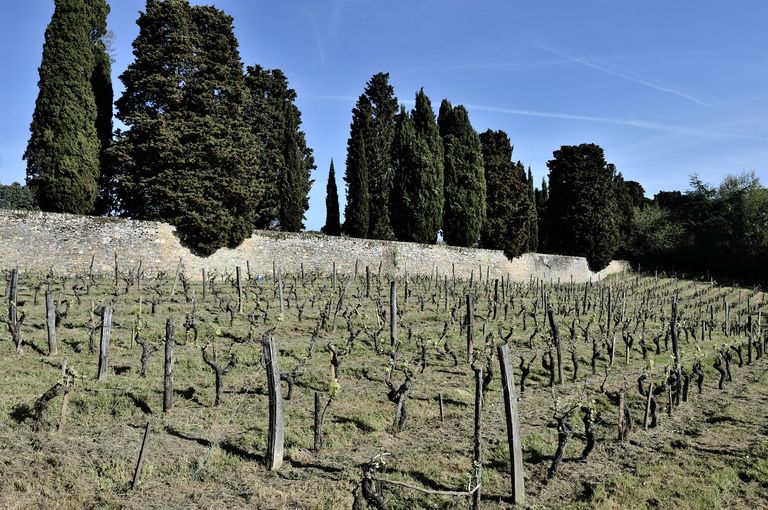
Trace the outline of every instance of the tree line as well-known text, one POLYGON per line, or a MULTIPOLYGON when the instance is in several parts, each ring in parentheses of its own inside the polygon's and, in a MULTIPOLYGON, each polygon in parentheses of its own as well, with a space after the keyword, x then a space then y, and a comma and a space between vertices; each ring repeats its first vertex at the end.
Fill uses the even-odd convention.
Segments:
POLYGON ((106 20, 109 9, 106 0, 56 0, 54 13, 45 35, 37 101, 31 127, 31 137, 24 157, 27 162, 27 182, 42 210, 80 214, 110 214, 145 220, 163 220, 176 226, 181 239, 192 249, 206 256, 222 246, 237 246, 257 228, 278 228, 288 231, 302 231, 315 160, 301 129, 301 114, 295 104, 296 95, 283 72, 254 65, 244 68, 233 29, 233 19, 221 10, 208 6, 192 6, 185 0, 148 0, 137 22, 140 31, 133 43, 134 60, 120 77, 126 91, 115 101, 115 117, 126 126, 113 132, 113 94, 108 53, 106 20))
MULTIPOLYGON (((256 229, 303 230, 315 161, 302 130, 296 94, 282 70, 242 64, 231 17, 215 7, 190 5, 187 0, 148 0, 138 19, 139 33, 133 44, 134 60, 119 77, 126 91, 113 103, 106 0, 56 0, 54 13, 45 35, 38 93, 26 155, 28 186, 0 186, 0 206, 79 214, 117 215, 136 219, 164 221, 175 225, 183 243, 204 256, 224 246, 236 247, 256 229), (113 114, 125 128, 113 130, 113 114)), ((587 257, 592 269, 602 269, 617 255, 648 266, 743 275, 764 266, 767 224, 765 190, 755 177, 731 177, 717 188, 695 181, 689 192, 661 192, 648 201, 640 183, 625 180, 598 145, 562 146, 548 163, 548 176, 536 187, 531 169, 513 158, 513 143, 503 130, 475 132, 466 108, 442 99, 437 115, 424 89, 417 91, 411 111, 400 105, 386 72, 372 75, 353 108, 344 169, 346 204, 342 221, 334 164, 331 160, 326 192, 326 234, 433 244, 441 241, 454 246, 500 249, 510 258, 536 251, 587 257)))

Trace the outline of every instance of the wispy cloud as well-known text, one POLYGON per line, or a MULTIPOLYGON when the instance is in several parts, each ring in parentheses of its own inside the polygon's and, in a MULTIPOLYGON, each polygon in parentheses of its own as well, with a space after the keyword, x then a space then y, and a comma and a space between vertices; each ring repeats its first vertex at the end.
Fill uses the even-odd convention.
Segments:
POLYGON ((321 30, 320 25, 317 18, 309 8, 305 8, 301 11, 308 19, 312 28, 313 34, 315 38, 316 47, 319 55, 320 63, 323 64, 325 63, 325 53, 321 30))
POLYGON ((604 67, 593 62, 586 58, 578 57, 556 49, 537 43, 531 44, 538 49, 563 58, 571 62, 576 63, 611 76, 629 81, 636 84, 658 91, 674 95, 684 99, 700 106, 722 112, 723 110, 705 102, 694 96, 677 89, 655 83, 611 69, 604 67))
POLYGON ((717 130, 705 130, 676 125, 643 120, 582 115, 556 112, 546 112, 531 110, 499 107, 473 104, 465 104, 467 108, 471 110, 544 118, 592 122, 618 125, 662 132, 686 136, 719 139, 735 139, 753 141, 768 141, 768 137, 763 137, 724 132, 717 130))

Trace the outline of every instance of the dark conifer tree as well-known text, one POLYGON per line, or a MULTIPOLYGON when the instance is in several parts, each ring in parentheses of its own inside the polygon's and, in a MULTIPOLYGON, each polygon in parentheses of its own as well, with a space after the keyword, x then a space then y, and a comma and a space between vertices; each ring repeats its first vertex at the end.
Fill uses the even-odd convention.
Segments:
POLYGON ((108 41, 111 37, 111 33, 107 31, 107 19, 110 9, 106 0, 90 0, 89 5, 91 9, 92 22, 95 30, 92 35, 94 58, 94 67, 91 80, 97 110, 96 129, 100 144, 100 159, 99 194, 94 211, 101 215, 113 213, 116 209, 115 182, 112 168, 107 156, 107 152, 112 143, 113 133, 113 105, 114 97, 111 76, 111 67, 112 61, 108 51, 108 41), (100 34, 98 38, 94 36, 100 34))
POLYGON ((377 73, 367 82, 364 93, 372 107, 371 121, 365 134, 366 142, 365 152, 368 167, 369 191, 369 228, 368 237, 374 239, 390 239, 394 236, 389 215, 390 196, 393 183, 393 167, 391 159, 391 148, 394 135, 395 120, 398 110, 398 101, 394 94, 394 89, 389 83, 389 73, 377 73))
MULTIPOLYGON (((46 31, 42 61, 39 71, 39 91, 31 125, 31 136, 23 158, 27 161, 27 182, 36 195, 41 208, 46 211, 88 214, 93 212, 99 190, 99 171, 102 143, 100 134, 104 137, 100 124, 105 121, 107 115, 100 115, 92 79, 101 72, 97 58, 103 50, 102 38, 106 32, 106 15, 109 9, 102 0, 56 0, 53 17, 46 31)), ((107 92, 100 89, 99 105, 107 92)))
POLYGON ((521 163, 515 164, 512 160, 513 148, 507 134, 503 131, 488 130, 479 136, 482 144, 484 168, 487 192, 486 196, 487 210, 486 218, 481 233, 481 245, 486 248, 503 250, 507 258, 514 258, 527 251, 528 247, 529 225, 531 204, 525 171, 521 163))
POLYGON ((231 17, 212 7, 202 6, 192 7, 184 0, 170 2, 149 0, 138 21, 140 32, 133 44, 135 60, 121 76, 126 91, 117 102, 118 117, 129 129, 121 133, 111 151, 116 167, 117 190, 122 214, 136 218, 167 221, 176 225, 181 241, 202 254, 209 254, 224 246, 235 246, 251 235, 257 220, 257 208, 264 185, 260 172, 258 143, 245 119, 245 110, 249 99, 231 17))
POLYGON ((295 103, 297 93, 289 87, 287 78, 280 69, 267 70, 259 66, 248 66, 245 80, 252 96, 247 109, 247 116, 253 132, 259 140, 263 148, 261 166, 265 174, 266 189, 260 205, 259 226, 263 228, 279 228, 285 231, 299 231, 303 229, 304 214, 309 207, 308 196, 312 184, 311 173, 315 168, 312 150, 307 146, 304 133, 300 130, 301 114, 295 103))
POLYGON ((321 231, 328 235, 337 236, 341 234, 340 216, 339 201, 333 159, 331 162, 328 177, 326 199, 326 222, 321 231))
POLYGON ((372 106, 367 96, 363 94, 359 99, 356 106, 353 110, 353 116, 348 143, 345 177, 346 187, 346 196, 345 219, 343 230, 350 237, 367 238, 369 233, 369 219, 370 209, 369 192, 370 188, 367 158, 367 149, 366 134, 370 132, 370 125, 372 121, 372 106))
POLYGON ((529 204, 530 208, 529 213, 529 227, 528 250, 530 252, 536 252, 539 247, 539 219, 536 204, 536 195, 531 168, 529 166, 527 174, 527 182, 529 198, 529 204))
POLYGON ((549 172, 549 198, 547 202, 546 219, 549 251, 566 255, 585 256, 593 270, 601 270, 608 265, 618 248, 619 236, 615 190, 615 167, 606 163, 602 148, 593 144, 584 144, 577 146, 564 146, 554 152, 554 159, 548 162, 549 172))
POLYGON ((439 131, 443 141, 444 151, 444 194, 443 237, 446 243, 450 245, 467 247, 476 245, 480 237, 480 232, 485 220, 486 210, 486 184, 483 166, 482 149, 479 137, 472 127, 466 109, 462 106, 453 107, 446 99, 442 101, 438 121, 439 131))
POLYGON ((415 108, 410 115, 403 109, 397 119, 392 154, 395 177, 392 194, 391 215, 392 224, 397 240, 434 244, 442 224, 444 179, 443 172, 443 148, 431 102, 421 89, 416 95, 415 108))

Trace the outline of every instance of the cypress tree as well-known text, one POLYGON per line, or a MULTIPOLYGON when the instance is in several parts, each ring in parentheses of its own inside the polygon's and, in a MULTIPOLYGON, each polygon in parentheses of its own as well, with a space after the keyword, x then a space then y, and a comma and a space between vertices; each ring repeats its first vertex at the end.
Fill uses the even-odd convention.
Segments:
POLYGON ((615 190, 615 167, 606 163, 602 148, 593 144, 583 144, 578 146, 564 146, 554 152, 554 159, 548 162, 549 172, 549 198, 547 203, 546 220, 548 235, 548 249, 556 253, 586 257, 592 270, 601 270, 608 265, 618 248, 619 236, 615 190))
POLYGON ((368 237, 374 239, 393 239, 393 232, 389 212, 394 171, 391 158, 391 148, 394 135, 395 119, 398 112, 398 101, 394 94, 394 89, 389 83, 389 73, 376 73, 366 84, 364 93, 372 107, 371 121, 365 134, 366 142, 365 152, 368 169, 369 199, 369 228, 368 237))
POLYGON ((443 149, 434 113, 429 99, 421 89, 416 95, 415 108, 410 115, 403 109, 398 117, 394 136, 392 155, 395 177, 392 195, 391 214, 392 223, 397 239, 405 241, 434 244, 442 224, 443 206, 443 149))
POLYGON ((257 221, 257 207, 264 185, 259 169, 258 143, 245 119, 245 110, 249 98, 231 17, 212 7, 201 6, 191 7, 185 0, 169 1, 149 0, 138 21, 140 32, 133 44, 136 59, 121 76, 126 91, 117 102, 118 117, 129 129, 121 133, 111 151, 116 167, 117 192, 123 214, 136 218, 167 221, 175 225, 182 241, 197 252, 207 255, 224 246, 235 246, 251 235, 257 221))
POLYGON ((266 188, 261 204, 258 225, 263 228, 279 228, 285 231, 297 232, 304 228, 304 214, 309 208, 308 195, 312 185, 311 173, 315 168, 312 150, 307 146, 304 133, 300 129, 301 113, 296 105, 296 91, 289 87, 287 78, 280 69, 267 70, 259 66, 248 66, 245 79, 250 94, 247 115, 252 131, 264 148, 260 167, 264 169, 266 188))
POLYGON ((346 195, 345 220, 343 230, 350 237, 367 238, 369 233, 369 216, 370 212, 369 191, 369 175, 368 168, 366 135, 369 131, 372 118, 372 105, 365 94, 360 96, 356 106, 353 110, 353 117, 348 144, 345 175, 344 179, 346 183, 346 195))
POLYGON ((480 135, 482 145, 487 194, 487 215, 481 234, 481 242, 483 247, 503 250, 506 256, 511 259, 528 250, 529 226, 531 205, 526 174, 521 163, 515 164, 512 160, 513 148, 507 134, 503 131, 488 130, 480 135))
POLYGON ((326 200, 326 225, 322 228, 322 232, 328 235, 337 236, 341 234, 340 215, 339 202, 334 165, 333 160, 331 162, 328 176, 326 200))
POLYGON ((439 130, 444 145, 444 196, 443 237, 446 243, 450 245, 470 247, 477 244, 486 214, 486 184, 483 166, 482 149, 479 137, 471 126, 466 109, 462 106, 452 107, 448 100, 443 100, 438 120, 439 130))
POLYGON ((530 252, 536 252, 539 247, 539 219, 536 204, 536 196, 531 168, 529 166, 527 176, 527 181, 529 197, 529 203, 530 207, 529 214, 529 227, 528 250, 530 252))
POLYGON ((98 194, 99 170, 102 143, 97 125, 100 119, 92 79, 99 72, 96 57, 104 46, 101 40, 106 31, 106 14, 108 7, 102 1, 91 3, 84 0, 55 0, 55 9, 45 34, 42 62, 39 71, 39 91, 30 129, 31 134, 24 156, 27 163, 27 182, 36 195, 40 207, 46 211, 86 214, 93 212, 98 194))
POLYGON ((115 183, 114 176, 107 152, 112 143, 113 131, 113 105, 114 97, 111 76, 111 58, 108 52, 107 43, 107 19, 110 9, 106 0, 90 0, 92 22, 95 29, 95 34, 102 34, 93 41, 94 65, 91 82, 97 109, 96 128, 100 144, 100 159, 99 194, 95 208, 95 212, 102 215, 111 213, 116 210, 115 183))

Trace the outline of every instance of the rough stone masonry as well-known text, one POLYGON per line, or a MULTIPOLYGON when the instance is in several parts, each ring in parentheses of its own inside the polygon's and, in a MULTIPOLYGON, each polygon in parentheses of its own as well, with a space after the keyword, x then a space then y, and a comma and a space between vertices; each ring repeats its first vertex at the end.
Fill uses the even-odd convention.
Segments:
POLYGON ((186 275, 192 278, 200 278, 202 268, 219 272, 232 272, 238 265, 245 268, 247 260, 252 274, 271 274, 273 263, 284 272, 298 272, 302 264, 306 272, 330 273, 334 262, 341 274, 353 274, 356 264, 363 275, 367 265, 375 273, 380 265, 384 274, 436 274, 468 278, 472 274, 477 278, 481 270, 483 280, 489 273, 491 278, 509 277, 513 280, 527 282, 532 276, 547 281, 580 282, 599 279, 626 269, 626 263, 616 260, 598 274, 590 271, 585 258, 539 254, 526 254, 509 261, 501 251, 336 237, 312 233, 291 233, 258 231, 236 249, 221 249, 209 257, 198 257, 181 244, 173 226, 162 223, 63 214, 17 211, 0 211, 0 269, 17 267, 22 270, 70 273, 87 271, 94 256, 94 272, 113 272, 115 252, 122 269, 137 267, 140 260, 145 271, 174 271, 180 258, 186 275))

